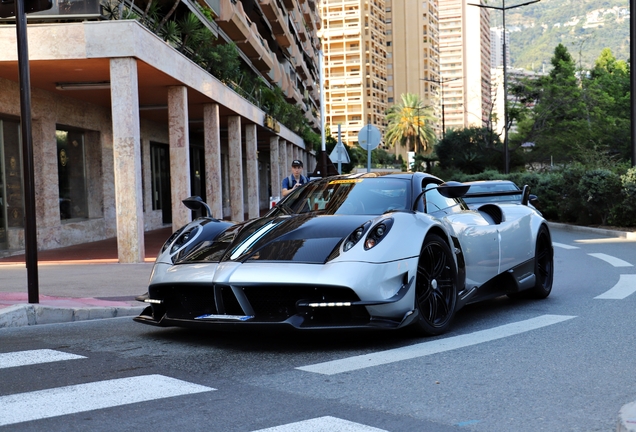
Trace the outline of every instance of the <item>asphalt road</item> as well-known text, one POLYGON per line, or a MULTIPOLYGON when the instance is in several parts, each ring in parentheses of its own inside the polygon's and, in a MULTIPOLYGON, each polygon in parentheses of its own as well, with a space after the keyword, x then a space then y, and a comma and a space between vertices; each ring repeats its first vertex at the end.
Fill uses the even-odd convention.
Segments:
POLYGON ((281 432, 302 431, 518 431, 614 431, 620 407, 636 399, 636 319, 636 242, 553 229, 556 272, 552 296, 542 301, 509 300, 506 296, 461 310, 450 333, 436 338, 417 338, 406 332, 295 333, 194 331, 182 329, 162 329, 137 324, 126 318, 0 329, 0 425, 9 430, 142 430, 271 431, 281 432))

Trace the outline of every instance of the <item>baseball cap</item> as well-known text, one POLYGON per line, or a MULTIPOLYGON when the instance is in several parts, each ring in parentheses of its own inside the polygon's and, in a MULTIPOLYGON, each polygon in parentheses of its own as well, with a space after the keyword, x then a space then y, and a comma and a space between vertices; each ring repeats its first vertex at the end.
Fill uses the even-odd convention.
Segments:
POLYGON ((293 166, 291 167, 298 166, 302 167, 303 165, 302 161, 298 160, 293 160, 291 165, 293 166))

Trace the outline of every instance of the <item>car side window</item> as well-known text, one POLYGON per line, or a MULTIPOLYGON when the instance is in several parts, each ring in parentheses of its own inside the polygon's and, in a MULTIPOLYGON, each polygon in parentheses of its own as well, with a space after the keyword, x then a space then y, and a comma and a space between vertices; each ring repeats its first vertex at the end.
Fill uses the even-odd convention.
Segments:
POLYGON ((455 200, 451 198, 447 198, 441 195, 437 190, 437 185, 432 183, 425 186, 425 190, 427 191, 425 195, 426 203, 426 213, 432 213, 446 209, 453 206, 457 204, 455 200))

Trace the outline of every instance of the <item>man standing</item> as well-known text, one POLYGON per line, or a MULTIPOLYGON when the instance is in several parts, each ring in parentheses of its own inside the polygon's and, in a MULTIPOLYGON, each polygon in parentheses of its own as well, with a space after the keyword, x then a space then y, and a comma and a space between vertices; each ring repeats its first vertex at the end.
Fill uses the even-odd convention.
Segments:
POLYGON ((282 196, 284 197, 290 193, 294 189, 308 182, 309 181, 306 177, 302 175, 303 165, 302 161, 298 160, 293 160, 291 165, 292 169, 291 168, 292 174, 289 176, 284 178, 282 182, 282 196))

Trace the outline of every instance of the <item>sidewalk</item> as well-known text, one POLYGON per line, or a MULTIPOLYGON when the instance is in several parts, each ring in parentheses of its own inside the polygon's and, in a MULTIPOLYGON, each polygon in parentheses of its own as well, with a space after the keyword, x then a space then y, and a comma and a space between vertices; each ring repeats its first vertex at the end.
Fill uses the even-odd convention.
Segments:
POLYGON ((145 263, 137 264, 118 264, 116 238, 73 246, 38 252, 38 266, 39 304, 28 304, 28 283, 24 254, 0 258, 0 328, 122 316, 135 316, 143 309, 144 305, 134 300, 135 296, 145 293, 153 263, 161 247, 171 232, 171 227, 145 232, 145 263))

